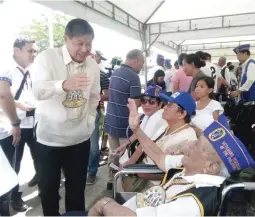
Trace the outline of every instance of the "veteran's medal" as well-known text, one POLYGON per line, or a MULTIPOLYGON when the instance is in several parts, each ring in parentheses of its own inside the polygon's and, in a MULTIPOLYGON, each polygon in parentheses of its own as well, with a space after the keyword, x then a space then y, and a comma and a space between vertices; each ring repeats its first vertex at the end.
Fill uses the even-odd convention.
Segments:
POLYGON ((77 90, 75 91, 68 91, 65 101, 63 101, 63 105, 67 108, 77 108, 83 106, 86 102, 87 101, 83 96, 83 91, 81 90, 77 90))
POLYGON ((155 207, 161 205, 165 203, 166 197, 166 193, 163 187, 159 186, 156 186, 152 187, 143 193, 137 193, 136 198, 136 200, 137 208, 141 208, 149 206, 155 207))
POLYGON ((151 207, 155 207, 166 203, 167 200, 166 191, 170 186, 175 185, 187 185, 187 188, 183 189, 183 191, 184 191, 195 186, 194 183, 190 183, 187 181, 179 177, 184 173, 182 172, 173 176, 166 184, 159 186, 154 186, 150 188, 143 193, 137 193, 136 196, 136 204, 137 208, 141 208, 151 206, 151 207))

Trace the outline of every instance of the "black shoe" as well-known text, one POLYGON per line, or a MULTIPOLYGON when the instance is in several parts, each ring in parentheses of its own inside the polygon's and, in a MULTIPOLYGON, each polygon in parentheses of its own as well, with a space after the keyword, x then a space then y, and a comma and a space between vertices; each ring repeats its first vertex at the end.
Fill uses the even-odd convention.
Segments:
POLYGON ((107 190, 112 190, 113 188, 113 183, 109 182, 107 184, 107 190))
POLYGON ((37 185, 38 183, 38 179, 36 173, 33 178, 29 181, 28 185, 29 187, 33 187, 37 185))
POLYGON ((13 200, 11 203, 12 207, 15 211, 22 212, 26 211, 28 208, 28 207, 22 199, 15 199, 17 200, 13 200))
POLYGON ((88 185, 93 185, 96 181, 96 175, 88 175, 86 183, 88 185))

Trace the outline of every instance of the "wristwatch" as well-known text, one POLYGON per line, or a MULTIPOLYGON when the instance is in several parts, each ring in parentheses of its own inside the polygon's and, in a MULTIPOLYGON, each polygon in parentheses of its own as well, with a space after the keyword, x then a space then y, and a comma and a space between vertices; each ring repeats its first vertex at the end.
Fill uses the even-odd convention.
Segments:
POLYGON ((10 124, 14 127, 19 127, 21 123, 21 119, 17 118, 15 122, 14 122, 10 124))

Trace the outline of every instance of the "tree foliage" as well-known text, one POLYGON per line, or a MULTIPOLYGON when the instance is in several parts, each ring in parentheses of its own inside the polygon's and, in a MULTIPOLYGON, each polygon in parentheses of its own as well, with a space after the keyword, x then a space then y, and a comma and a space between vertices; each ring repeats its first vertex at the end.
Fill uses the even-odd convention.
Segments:
MULTIPOLYGON (((50 47, 49 40, 49 30, 48 19, 47 15, 42 14, 39 19, 33 20, 32 21, 30 25, 21 28, 21 30, 18 35, 24 35, 29 37, 35 40, 37 45, 38 52, 40 52, 50 47)), ((59 47, 63 45, 64 41, 64 33, 66 24, 72 19, 71 17, 61 14, 57 13, 53 13, 52 17, 53 35, 54 47, 59 47)))

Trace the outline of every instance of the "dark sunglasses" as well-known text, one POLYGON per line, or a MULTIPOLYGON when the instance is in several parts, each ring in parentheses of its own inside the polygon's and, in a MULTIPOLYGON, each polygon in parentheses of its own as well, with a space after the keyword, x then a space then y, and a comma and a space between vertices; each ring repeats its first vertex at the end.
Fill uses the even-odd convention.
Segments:
POLYGON ((142 98, 141 101, 142 105, 143 104, 149 103, 150 105, 154 105, 159 102, 157 101, 159 100, 153 99, 148 99, 142 98))

